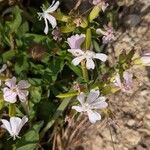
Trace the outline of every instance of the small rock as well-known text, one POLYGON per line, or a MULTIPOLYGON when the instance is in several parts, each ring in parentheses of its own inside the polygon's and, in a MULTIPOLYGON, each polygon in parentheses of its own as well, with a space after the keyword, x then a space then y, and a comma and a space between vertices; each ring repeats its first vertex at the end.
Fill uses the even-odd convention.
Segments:
POLYGON ((136 150, 147 150, 147 148, 140 146, 142 145, 137 145, 136 148, 136 150))
POLYGON ((132 27, 134 27, 138 24, 140 23, 141 19, 138 15, 134 14, 130 14, 132 15, 129 15, 125 18, 126 24, 132 27))
POLYGON ((135 120, 131 119, 127 122, 127 124, 130 128, 131 127, 135 124, 135 120))
POLYGON ((145 117, 145 118, 150 120, 150 114, 146 114, 145 117))
POLYGON ((123 133, 124 138, 129 142, 129 144, 134 146, 135 145, 140 141, 141 137, 139 133, 133 130, 124 130, 123 133))

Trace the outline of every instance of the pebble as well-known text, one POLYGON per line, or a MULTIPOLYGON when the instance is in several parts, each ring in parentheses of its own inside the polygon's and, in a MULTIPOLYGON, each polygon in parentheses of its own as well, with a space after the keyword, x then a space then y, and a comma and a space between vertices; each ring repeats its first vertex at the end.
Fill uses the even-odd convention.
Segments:
POLYGON ((127 125, 131 127, 135 124, 135 120, 131 119, 127 122, 127 125))
POLYGON ((127 129, 123 131, 123 134, 124 138, 128 141, 129 144, 130 142, 130 146, 133 145, 134 146, 135 145, 140 141, 141 137, 139 133, 133 130, 127 129))
POLYGON ((146 119, 150 120, 150 114, 146 114, 145 117, 146 119))

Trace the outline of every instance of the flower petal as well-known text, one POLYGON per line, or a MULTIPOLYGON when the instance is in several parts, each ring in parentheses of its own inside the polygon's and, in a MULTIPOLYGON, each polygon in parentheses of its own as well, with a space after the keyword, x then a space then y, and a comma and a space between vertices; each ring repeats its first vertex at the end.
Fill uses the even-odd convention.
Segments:
POLYGON ((85 101, 86 96, 82 91, 77 97, 77 98, 81 105, 83 105, 85 101))
POLYGON ((82 112, 83 110, 81 106, 72 106, 72 109, 74 109, 78 112, 82 112))
POLYGON ((108 56, 102 53, 96 53, 94 58, 98 59, 104 62, 107 60, 108 56))
POLYGON ((29 81, 23 80, 22 80, 18 82, 17 87, 20 89, 25 89, 30 87, 31 85, 27 82, 29 81))
POLYGON ((123 77, 125 81, 125 83, 129 86, 133 85, 132 84, 132 82, 133 74, 130 73, 126 71, 123 73, 123 77))
POLYGON ((48 25, 47 18, 44 17, 45 25, 44 33, 47 34, 48 34, 48 25))
POLYGON ((105 35, 106 33, 106 32, 99 28, 95 30, 97 31, 96 32, 99 36, 100 34, 105 35))
POLYGON ((16 85, 16 77, 13 77, 13 78, 6 80, 5 85, 6 85, 10 88, 14 88, 16 85))
POLYGON ((11 127, 10 122, 9 122, 5 119, 1 119, 1 120, 3 124, 0 126, 5 129, 9 132, 12 137, 13 135, 13 133, 11 127))
POLYGON ((16 92, 14 92, 8 88, 7 87, 3 89, 4 96, 3 94, 4 98, 4 100, 11 103, 15 103, 17 101, 16 96, 17 96, 16 92))
POLYGON ((143 64, 150 64, 150 56, 146 56, 146 55, 142 57, 141 56, 141 60, 143 64))
POLYGON ((107 98, 103 97, 99 97, 98 99, 91 104, 92 109, 102 109, 107 107, 108 105, 107 101, 106 103, 105 100, 107 98))
POLYGON ((57 26, 57 23, 55 17, 51 16, 53 15, 45 14, 46 19, 48 20, 51 25, 53 29, 57 26))
POLYGON ((109 4, 104 1, 104 2, 101 3, 101 6, 103 13, 109 5, 109 4))
POLYGON ((68 53, 69 51, 72 55, 77 57, 83 55, 85 53, 80 49, 68 49, 68 53))
POLYGON ((21 121, 21 123, 20 123, 17 131, 17 135, 18 135, 21 129, 28 120, 29 119, 25 116, 24 116, 21 121))
POLYGON ((90 58, 86 59, 86 68, 89 69, 94 69, 95 67, 94 61, 90 58))
POLYGON ((87 98, 87 103, 91 104, 91 103, 97 99, 100 93, 99 90, 92 89, 89 94, 87 98))
POLYGON ((12 131, 15 136, 18 136, 19 132, 18 129, 21 123, 21 119, 17 117, 11 117, 10 119, 10 123, 12 131))
POLYGON ((72 60, 73 65, 77 66, 84 58, 84 56, 80 56, 75 58, 72 60))
POLYGON ((88 112, 87 110, 88 117, 90 122, 92 123, 96 123, 97 120, 101 120, 101 115, 95 111, 89 110, 88 112))
POLYGON ((59 7, 60 2, 58 1, 55 3, 55 0, 53 0, 52 4, 51 5, 48 9, 45 11, 46 13, 53 13, 59 7), (55 3, 55 4, 54 3, 55 3))
POLYGON ((82 42, 83 43, 85 39, 85 35, 83 34, 79 35, 78 34, 74 35, 69 38, 67 38, 67 41, 71 49, 80 49, 81 47, 82 42))
POLYGON ((121 81, 120 76, 117 72, 114 82, 115 86, 119 86, 117 87, 122 88, 122 84, 121 81))
POLYGON ((20 101, 25 102, 27 99, 27 97, 29 93, 27 90, 18 90, 17 92, 18 98, 19 96, 20 101))

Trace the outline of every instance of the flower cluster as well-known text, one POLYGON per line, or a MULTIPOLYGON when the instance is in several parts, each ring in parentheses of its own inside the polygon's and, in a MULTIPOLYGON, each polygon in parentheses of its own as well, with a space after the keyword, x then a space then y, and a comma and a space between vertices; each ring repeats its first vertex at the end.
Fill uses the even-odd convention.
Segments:
MULTIPOLYGON (((11 103, 15 103, 17 100, 18 97, 21 102, 25 102, 27 99, 27 97, 29 93, 27 89, 28 87, 29 89, 30 85, 27 81, 23 80, 19 81, 17 85, 16 82, 16 77, 12 77, 11 79, 7 79, 5 82, 6 87, 3 88, 3 93, 4 101, 9 102, 11 105, 11 103)), ((11 117, 9 122, 5 119, 1 119, 2 123, 1 127, 6 129, 10 134, 13 138, 15 140, 17 136, 19 139, 19 136, 18 136, 21 129, 28 120, 29 119, 25 116, 21 119, 18 117, 11 117)), ((6 69, 6 67, 2 67, 4 68, 0 70, 2 70, 6 69)))
POLYGON ((68 49, 68 53, 69 52, 74 56, 76 57, 72 60, 72 62, 75 66, 79 64, 81 61, 85 60, 86 62, 86 68, 89 69, 93 69, 95 68, 95 64, 93 60, 94 59, 98 59, 104 62, 107 60, 107 55, 106 55, 102 53, 95 53, 94 51, 88 50, 83 50, 81 49, 81 45, 84 41, 85 39, 85 35, 83 34, 79 35, 78 34, 74 35, 67 39, 69 45, 71 49, 68 49))
MULTIPOLYGON (((29 21, 32 21, 28 13, 20 7, 14 6, 10 13, 11 17, 15 19, 16 24, 9 19, 9 23, 5 22, 7 19, 2 19, 2 23, 0 23, 0 27, 3 28, 4 34, 1 38, 4 36, 4 42, 1 44, 4 50, 10 47, 10 51, 3 52, 1 60, 5 64, 0 68, 0 85, 1 89, 0 96, 3 97, 0 101, 0 108, 2 111, 8 108, 8 113, 5 115, 9 117, 9 120, 5 119, 3 114, 2 116, 1 123, 2 123, 1 127, 7 130, 10 135, 14 140, 19 137, 21 129, 28 121, 28 116, 31 120, 31 126, 32 128, 32 122, 43 120, 48 123, 45 128, 41 125, 36 125, 36 129, 40 130, 40 139, 58 119, 58 111, 60 107, 62 112, 69 104, 71 108, 63 113, 70 111, 69 115, 76 111, 75 115, 79 113, 84 116, 86 115, 89 120, 89 122, 93 124, 101 120, 104 115, 108 112, 108 106, 107 95, 120 90, 127 93, 131 93, 133 86, 133 75, 130 71, 134 64, 141 64, 146 66, 150 66, 150 50, 143 51, 141 56, 135 57, 135 51, 126 52, 125 51, 116 56, 114 63, 110 64, 108 60, 112 59, 108 55, 110 51, 105 51, 106 46, 116 39, 116 34, 112 26, 114 23, 109 15, 114 11, 110 10, 105 12, 106 8, 109 10, 109 5, 106 0, 87 0, 89 9, 80 15, 75 13, 82 11, 82 5, 85 2, 79 1, 71 11, 66 14, 63 12, 62 7, 59 10, 60 2, 59 0, 53 0, 51 5, 49 7, 41 6, 42 12, 38 12, 34 22, 38 20, 43 21, 45 35, 37 35, 40 31, 39 26, 29 21), (60 94, 55 97, 60 98, 65 98, 57 109, 56 101, 52 98, 60 91, 69 91, 66 93, 60 94), (30 76, 30 83, 26 80, 18 80, 15 76, 16 73, 20 78, 30 76), (50 117, 56 120, 47 120, 47 116, 52 112, 52 116, 55 110, 54 117, 50 117), (46 111, 43 113, 37 117, 38 112, 37 109, 46 111), (49 108, 49 103, 51 108, 55 106, 53 111, 46 112, 49 108), (21 109, 23 109, 27 116, 22 115, 21 109), (66 77, 66 72, 68 73, 71 69, 71 74, 66 77), (22 13, 23 11, 26 17, 22 19, 22 13), (62 79, 60 83, 58 80, 65 78, 65 83, 62 79), (30 100, 28 104, 29 91, 30 93, 30 100), (34 87, 30 88, 32 82, 34 87), (2 27, 4 23, 7 27, 2 27), (19 51, 23 47, 23 52, 19 51), (2 109, 1 108, 1 102, 3 103, 2 109), (13 28, 11 30, 10 28, 12 24, 13 28), (107 25, 101 24, 105 22, 107 25), (31 26, 31 30, 27 28, 31 26), (15 47, 16 51, 12 51, 15 47), (48 101, 50 98, 53 101, 48 101), (33 47, 31 43, 35 44, 33 47), (17 54, 19 56, 13 56, 17 54), (35 33, 30 33, 35 31, 35 33)), ((69 124, 71 125, 69 116, 65 117, 69 124)), ((77 117, 72 117, 74 123, 77 117)), ((110 9, 114 9, 112 5, 110 9)))

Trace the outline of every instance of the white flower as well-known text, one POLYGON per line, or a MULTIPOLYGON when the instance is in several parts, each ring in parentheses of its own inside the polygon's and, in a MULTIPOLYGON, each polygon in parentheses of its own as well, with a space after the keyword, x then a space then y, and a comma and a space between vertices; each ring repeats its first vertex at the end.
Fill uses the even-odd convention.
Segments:
POLYGON ((1 127, 6 129, 13 138, 15 141, 16 137, 19 138, 19 133, 21 129, 28 120, 29 119, 25 116, 21 119, 18 117, 12 117, 11 116, 10 121, 8 121, 5 119, 1 119, 1 120, 3 124, 2 123, 1 127))
POLYGON ((11 103, 15 103, 17 100, 17 96, 19 97, 20 101, 24 102, 24 100, 25 102, 29 93, 26 89, 30 87, 30 85, 27 81, 23 80, 19 81, 17 85, 16 82, 16 77, 14 77, 11 79, 6 80, 5 85, 6 85, 8 86, 4 88, 3 91, 4 95, 2 96, 4 96, 4 100, 11 103))
POLYGON ((86 62, 86 68, 89 69, 93 69, 95 68, 95 64, 93 60, 94 59, 98 59, 104 62, 107 60, 107 55, 106 55, 102 53, 96 53, 92 51, 88 50, 84 51, 80 49, 82 48, 80 48, 82 43, 83 43, 85 39, 85 35, 81 34, 82 35, 77 35, 71 36, 71 37, 67 39, 68 43, 71 48, 72 49, 68 49, 68 53, 69 52, 74 56, 76 57, 72 60, 72 62, 75 66, 79 64, 81 61, 85 60, 86 62))
MULTIPOLYGON (((0 74, 4 72, 6 70, 7 66, 5 63, 0 70, 0 74)), ((1 85, 1 79, 0 81, 0 87, 1 85)))
POLYGON ((73 106, 72 109, 74 109, 79 112, 83 112, 87 113, 89 120, 91 123, 95 123, 97 120, 101 120, 101 115, 95 110, 99 109, 102 109, 107 107, 108 105, 106 101, 105 103, 106 98, 101 96, 102 97, 99 97, 100 93, 99 90, 92 89, 88 95, 86 99, 86 95, 82 92, 80 94, 77 98, 81 105, 79 106, 73 106))
POLYGON ((40 21, 43 17, 45 22, 45 26, 44 33, 47 34, 48 32, 48 22, 51 24, 53 29, 56 27, 57 23, 55 17, 54 18, 51 14, 50 16, 50 13, 53 13, 58 7, 60 3, 59 2, 58 0, 55 4, 55 1, 53 1, 49 8, 47 10, 43 10, 45 9, 43 8, 42 7, 43 13, 38 13, 38 14, 40 18, 40 21))
POLYGON ((68 51, 71 53, 73 53, 71 54, 77 57, 73 59, 72 62, 75 66, 79 64, 82 60, 86 60, 86 68, 89 69, 93 69, 95 68, 95 64, 93 60, 94 59, 98 59, 104 62, 107 60, 107 55, 100 53, 96 53, 92 51, 86 50, 85 52, 79 49, 69 49, 68 51))

